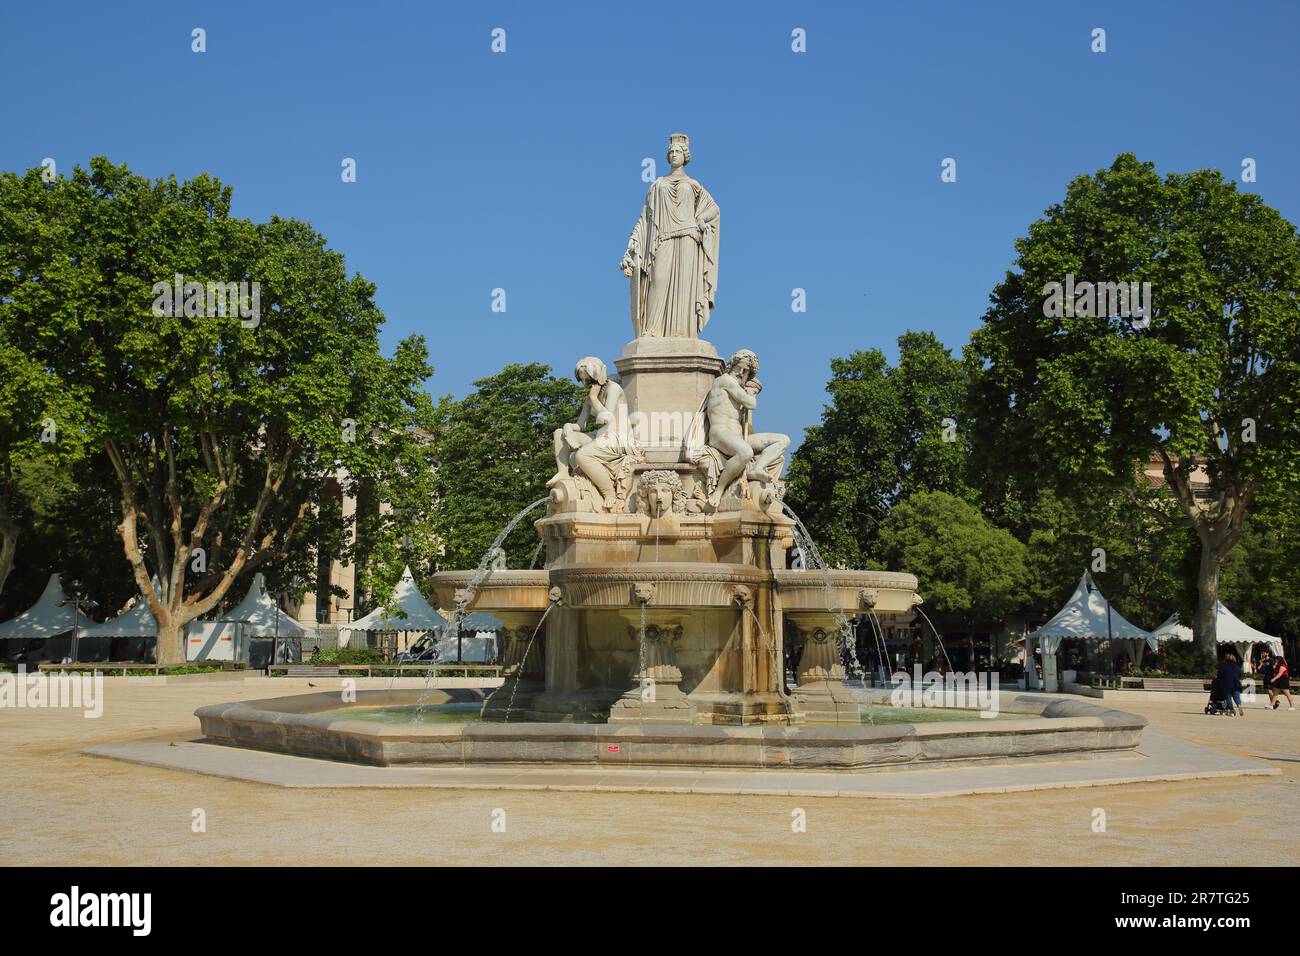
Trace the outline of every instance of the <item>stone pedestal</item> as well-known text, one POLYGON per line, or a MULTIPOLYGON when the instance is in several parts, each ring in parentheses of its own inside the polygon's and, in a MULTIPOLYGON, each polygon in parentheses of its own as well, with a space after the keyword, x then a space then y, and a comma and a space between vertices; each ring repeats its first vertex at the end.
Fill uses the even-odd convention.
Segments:
POLYGON ((609 723, 643 722, 691 724, 696 723, 696 707, 681 690, 682 673, 673 661, 673 642, 681 638, 684 629, 681 624, 672 625, 646 624, 643 639, 639 623, 628 627, 629 638, 638 645, 644 644, 643 650, 638 646, 638 653, 644 655, 644 666, 638 666, 633 685, 610 709, 609 723))
POLYGON ((629 343, 616 363, 631 415, 631 426, 650 464, 682 461, 682 446, 688 439, 692 445, 702 445, 706 436, 703 403, 714 380, 723 370, 723 361, 709 342, 701 339, 679 338, 639 338, 629 343))
POLYGON ((802 652, 796 674, 799 684, 793 696, 806 721, 851 724, 860 724, 860 700, 843 684, 846 675, 841 659, 838 640, 839 630, 833 615, 824 620, 802 621, 795 625, 802 642, 802 652))

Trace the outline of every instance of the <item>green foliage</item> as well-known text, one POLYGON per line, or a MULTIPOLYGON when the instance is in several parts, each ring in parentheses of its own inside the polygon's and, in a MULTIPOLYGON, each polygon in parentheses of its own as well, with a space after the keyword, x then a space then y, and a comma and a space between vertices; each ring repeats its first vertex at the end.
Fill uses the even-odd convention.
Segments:
MULTIPOLYGON (((433 522, 445 550, 438 564, 447 569, 476 567, 498 532, 525 506, 546 495, 545 483, 555 472, 552 434, 566 422, 576 421, 584 396, 578 383, 553 377, 546 365, 509 365, 494 375, 475 382, 475 391, 459 401, 445 396, 435 411, 434 444, 438 462, 434 483, 439 506, 433 522)), ((525 519, 505 542, 509 567, 526 567, 538 543, 530 520, 525 519)))
POLYGON ((0 599, 0 621, 29 607, 43 589, 51 572, 60 571, 66 594, 78 593, 97 602, 93 617, 114 615, 139 593, 122 556, 122 544, 116 529, 121 503, 112 491, 116 481, 104 456, 92 454, 64 464, 52 458, 31 458, 15 469, 18 507, 14 515, 21 530, 21 556, 0 599))
MULTIPOLYGON (((1161 657, 1163 665, 1163 672, 1160 676, 1210 677, 1217 672, 1217 663, 1213 655, 1206 652, 1194 642, 1183 640, 1171 640, 1163 643, 1161 647, 1161 657)), ((1157 676, 1156 672, 1147 676, 1157 676)))
MULTIPOLYGON (((419 387, 430 372, 421 338, 407 339, 390 361, 379 352, 378 332, 384 318, 374 302, 375 287, 359 275, 348 276, 343 261, 307 223, 277 218, 260 224, 230 216, 231 190, 206 174, 185 182, 147 179, 98 157, 66 178, 43 184, 38 174, 0 176, 0 341, 56 380, 67 405, 59 430, 104 451, 113 468, 126 557, 142 568, 141 593, 152 599, 146 576, 156 571, 163 581, 160 627, 173 628, 217 605, 239 575, 266 569, 272 589, 304 589, 317 575, 316 557, 299 543, 310 540, 328 556, 350 557, 333 503, 336 481, 353 494, 368 480, 382 491, 400 489, 404 479, 388 473, 420 464, 408 432, 432 416, 419 387), (241 316, 229 302, 219 315, 161 300, 157 285, 177 276, 201 284, 258 283, 261 315, 241 316), (195 547, 205 551, 206 571, 190 566, 195 547)), ((378 552, 394 529, 382 526, 369 543, 378 552)), ((10 417, 20 422, 31 415, 21 409, 10 417)), ((179 648, 160 646, 160 660, 179 648)))
POLYGON ((1300 240, 1293 225, 1254 195, 1241 193, 1215 169, 1160 177, 1151 164, 1122 153, 1109 168, 1071 181, 1063 203, 1051 207, 1017 244, 1016 270, 994 289, 982 326, 974 332, 964 359, 972 377, 970 417, 976 435, 971 472, 992 510, 1004 514, 1028 510, 1040 486, 1089 499, 1124 493, 1137 503, 1150 483, 1139 474, 1150 459, 1160 462, 1171 495, 1152 511, 1194 528, 1198 541, 1196 633, 1207 650, 1214 640, 1214 600, 1221 563, 1239 539, 1254 495, 1265 488, 1300 494, 1300 240), (1151 283, 1149 327, 1106 309, 1048 309, 1053 283, 1064 283, 1070 274, 1076 283, 1151 283))
POLYGON ((1028 575, 1025 546, 1005 530, 992 526, 974 506, 956 496, 940 491, 919 492, 898 503, 880 527, 880 550, 889 570, 910 571, 918 576, 918 589, 931 611, 955 616, 972 626, 981 621, 998 620, 1025 604, 1028 575))
POLYGON ((1045 473, 1067 485, 1098 483, 1128 487, 1137 464, 1159 449, 1185 460, 1206 456, 1214 487, 1274 472, 1295 478, 1300 437, 1300 249, 1294 227, 1254 194, 1244 194, 1215 170, 1159 178, 1152 165, 1122 153, 1109 169, 1071 181, 1063 204, 1052 206, 1017 244, 1017 270, 994 289, 983 326, 974 332, 967 357, 977 366, 974 424, 980 435, 981 466, 993 475, 1045 473), (1145 331, 1121 316, 1045 316, 1046 286, 1069 275, 1095 282, 1151 282, 1153 314, 1145 331), (1241 441, 1242 419, 1257 421, 1257 442, 1241 441))
POLYGON ((1300 498, 1266 495, 1258 500, 1253 513, 1248 520, 1241 540, 1225 563, 1220 582, 1220 597, 1224 604, 1246 623, 1266 633, 1281 637, 1294 650, 1300 642, 1300 498))
POLYGON ((832 399, 823 409, 821 424, 809 428, 790 466, 788 500, 806 523, 828 561, 843 566, 863 567, 880 558, 875 535, 894 502, 916 491, 937 490, 969 498, 963 476, 966 442, 959 417, 965 394, 965 370, 931 333, 908 332, 899 339, 900 359, 893 369, 879 350, 858 351, 845 358, 831 359, 832 377, 826 388, 832 399), (953 419, 947 430, 943 419, 953 419))
POLYGON ((375 648, 346 646, 342 647, 320 649, 311 655, 310 663, 324 665, 355 665, 384 663, 384 657, 381 651, 375 648))
MULTIPOLYGON (((1028 544, 1028 611, 1044 619, 1055 613, 1068 598, 1084 570, 1091 571, 1094 581, 1118 612, 1137 625, 1148 629, 1157 626, 1173 611, 1180 611, 1188 621, 1195 604, 1194 576, 1196 539, 1190 529, 1155 517, 1124 496, 1106 493, 1061 497, 1040 490, 1016 532, 1028 544), (1105 570, 1095 570, 1095 548, 1105 552, 1105 570)), ((1156 496, 1149 488, 1143 492, 1145 500, 1156 507, 1156 496)))

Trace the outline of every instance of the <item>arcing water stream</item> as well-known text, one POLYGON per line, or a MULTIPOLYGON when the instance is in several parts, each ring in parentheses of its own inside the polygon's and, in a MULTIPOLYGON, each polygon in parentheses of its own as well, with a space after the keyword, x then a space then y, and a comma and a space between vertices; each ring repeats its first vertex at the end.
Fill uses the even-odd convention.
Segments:
MULTIPOLYGON (((493 560, 504 541, 525 516, 548 501, 550 497, 544 497, 527 506, 515 515, 502 529, 485 552, 463 591, 463 600, 458 600, 453 607, 451 616, 443 633, 458 634, 460 622, 467 613, 479 588, 491 572, 493 560)), ((424 691, 417 702, 414 719, 420 719, 428 697, 433 690, 432 685, 436 669, 431 667, 427 672, 424 691)))
POLYGON ((505 713, 504 722, 508 723, 514 706, 515 696, 517 692, 519 683, 522 678, 531 648, 535 640, 552 608, 556 606, 556 602, 550 602, 547 606, 531 636, 523 654, 518 663, 514 676, 514 683, 512 687, 509 702, 505 713))
POLYGON ((854 678, 861 680, 865 675, 865 670, 858 659, 856 647, 856 632, 852 624, 839 608, 835 595, 833 582, 829 574, 829 570, 808 530, 797 514, 787 505, 783 503, 782 507, 785 512, 796 524, 795 535, 797 548, 804 554, 806 562, 811 562, 813 570, 819 572, 823 578, 828 610, 833 613, 841 633, 841 650, 847 649, 854 678))

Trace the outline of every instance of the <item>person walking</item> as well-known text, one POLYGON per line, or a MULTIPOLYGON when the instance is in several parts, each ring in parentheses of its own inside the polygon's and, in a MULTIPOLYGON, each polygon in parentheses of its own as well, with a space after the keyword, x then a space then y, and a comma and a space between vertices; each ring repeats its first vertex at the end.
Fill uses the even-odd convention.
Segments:
POLYGON ((1241 668, 1235 655, 1230 652, 1224 655, 1220 664, 1216 680, 1230 713, 1235 705, 1237 716, 1245 717, 1241 699, 1241 668))
POLYGON ((1255 671, 1259 676, 1261 686, 1268 691, 1268 701, 1263 705, 1267 708, 1271 707, 1275 696, 1270 686, 1272 680, 1275 663, 1272 659, 1270 651, 1266 648, 1260 653, 1255 671))
POLYGON ((1278 709, 1280 702, 1279 697, 1284 694, 1288 703, 1289 710, 1295 710, 1289 682, 1289 668, 1283 655, 1279 654, 1275 659, 1267 660, 1264 684, 1269 696, 1269 704, 1272 709, 1278 709))

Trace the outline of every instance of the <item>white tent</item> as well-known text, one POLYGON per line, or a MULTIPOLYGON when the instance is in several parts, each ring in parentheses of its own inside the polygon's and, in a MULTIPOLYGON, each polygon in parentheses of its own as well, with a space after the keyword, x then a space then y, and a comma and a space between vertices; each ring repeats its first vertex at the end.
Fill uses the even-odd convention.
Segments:
MULTIPOLYGON (((84 628, 80 633, 80 638, 157 637, 157 625, 148 602, 141 596, 136 598, 129 608, 117 617, 84 628)), ((161 598, 161 586, 156 574, 151 581, 155 595, 161 598)))
POLYGON ((1095 586, 1089 573, 1085 571, 1072 595, 1063 608, 1046 623, 1034 631, 1029 637, 1040 640, 1044 653, 1055 653, 1064 639, 1116 639, 1145 641, 1154 651, 1158 646, 1153 634, 1132 624, 1111 608, 1110 603, 1095 586))
MULTIPOLYGON (((1239 651, 1244 664, 1249 662, 1248 654, 1252 644, 1265 644, 1276 654, 1284 653, 1281 640, 1251 627, 1232 614, 1222 603, 1217 602, 1216 639, 1218 643, 1234 645, 1239 651)), ((1152 632, 1159 641, 1193 639, 1192 629, 1181 624, 1176 612, 1152 632)))
MULTIPOLYGON (((157 637, 157 626, 147 601, 138 595, 126 610, 116 617, 80 630, 73 658, 80 661, 90 661, 116 659, 145 660, 151 657, 149 649, 157 637)), ((152 578, 153 592, 161 598, 161 588, 157 575, 152 578)))
POLYGON ((418 588, 408 565, 395 588, 391 604, 395 612, 400 608, 400 613, 390 613, 383 605, 357 620, 339 626, 340 646, 346 646, 352 631, 388 631, 411 632, 440 631, 448 623, 427 601, 418 588))
POLYGON ((439 661, 461 661, 467 663, 490 663, 497 659, 497 648, 498 633, 504 626, 498 618, 486 612, 471 612, 459 620, 459 635, 448 628, 444 629, 437 643, 439 661))
POLYGON ((275 599, 267 591, 263 574, 255 573, 250 589, 240 604, 219 618, 222 623, 242 623, 244 639, 269 638, 278 637, 282 638, 301 639, 307 636, 307 630, 289 614, 280 609, 275 599))
MULTIPOLYGON (((1157 649, 1157 639, 1153 634, 1132 624, 1111 608, 1110 603, 1097 588, 1089 573, 1085 571, 1069 600, 1050 620, 1026 637, 1027 686, 1036 687, 1036 680, 1031 676, 1033 643, 1037 641, 1042 651, 1044 663, 1044 679, 1048 690, 1056 689, 1055 656, 1062 642, 1067 639, 1101 640, 1110 639, 1143 642, 1153 650, 1157 649)), ((1139 644, 1134 650, 1137 660, 1141 648, 1139 644)))
POLYGON ((46 639, 70 632, 76 627, 81 630, 93 626, 94 622, 78 611, 74 613, 73 602, 64 594, 59 574, 52 574, 38 601, 26 611, 7 621, 0 623, 0 639, 46 639))
POLYGON ((340 646, 347 646, 353 632, 378 631, 394 631, 404 633, 431 632, 435 635, 438 661, 490 662, 497 658, 496 633, 502 626, 501 622, 491 615, 479 612, 466 615, 459 623, 459 635, 450 631, 447 620, 430 605, 420 591, 408 566, 397 583, 391 603, 392 613, 381 606, 356 621, 339 626, 340 646))

